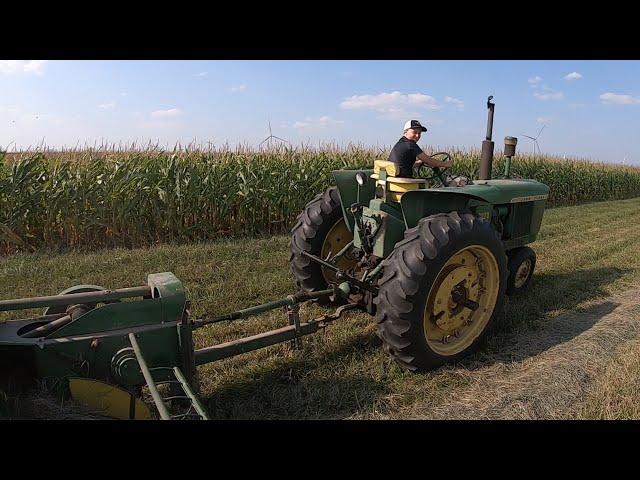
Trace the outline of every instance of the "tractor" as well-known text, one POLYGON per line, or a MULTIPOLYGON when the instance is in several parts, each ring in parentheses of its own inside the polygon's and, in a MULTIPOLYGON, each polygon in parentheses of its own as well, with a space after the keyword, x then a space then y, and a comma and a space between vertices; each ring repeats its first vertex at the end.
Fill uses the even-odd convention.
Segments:
MULTIPOLYGON (((11 378, 40 379, 47 387, 111 417, 142 420, 154 417, 141 398, 146 385, 161 419, 209 419, 209 414, 198 396, 197 367, 287 341, 299 349, 301 338, 323 329, 349 311, 363 309, 375 317, 384 348, 405 370, 424 371, 464 357, 477 348, 497 319, 505 295, 525 290, 530 283, 536 263, 535 253, 526 245, 536 240, 550 187, 536 181, 510 178, 510 166, 518 139, 505 137, 505 178, 491 179, 493 152, 492 132, 494 104, 489 96, 487 137, 483 144, 478 181, 449 175, 438 169, 416 172, 416 178, 400 178, 395 164, 379 160, 368 170, 334 170, 335 185, 308 202, 291 230, 290 265, 299 290, 286 298, 209 318, 192 319, 184 286, 171 272, 148 274, 146 285, 115 289, 94 285, 77 285, 51 296, 0 300, 0 313, 45 308, 39 315, 0 322, 0 365, 11 378), (285 309, 288 324, 275 330, 195 349, 192 332, 219 322, 239 321, 276 309, 285 309), (300 303, 339 304, 336 310, 314 319, 301 319, 300 303)), ((0 416, 11 416, 4 395, 0 392, 0 416)))
MULTIPOLYGON (((341 170, 333 172, 336 184, 310 201, 299 215, 291 232, 290 251, 291 270, 300 289, 307 292, 317 292, 337 284, 348 285, 348 300, 363 306, 375 319, 384 350, 403 368, 413 371, 425 371, 462 358, 477 349, 499 316, 505 296, 526 290, 530 284, 536 263, 536 254, 527 244, 534 242, 539 231, 550 187, 535 180, 510 178, 511 159, 515 153, 517 138, 506 136, 504 153, 506 160, 503 178, 491 179, 494 144, 492 140, 494 104, 488 97, 487 138, 483 141, 479 180, 449 175, 444 170, 424 165, 414 170, 414 178, 397 178, 398 166, 388 161, 376 160, 372 170, 341 170)), ((344 302, 341 296, 319 299, 326 304, 344 302)), ((434 155, 448 161, 451 154, 440 152, 434 155)))

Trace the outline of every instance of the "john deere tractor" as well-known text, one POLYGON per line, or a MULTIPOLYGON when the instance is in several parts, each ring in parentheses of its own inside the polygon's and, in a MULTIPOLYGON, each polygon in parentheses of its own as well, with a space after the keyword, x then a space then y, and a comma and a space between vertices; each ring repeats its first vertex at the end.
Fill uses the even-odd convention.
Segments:
MULTIPOLYGON (((490 96, 487 135, 483 145, 479 179, 473 181, 435 169, 415 172, 415 178, 400 178, 395 164, 377 160, 371 170, 333 171, 336 184, 309 202, 293 227, 291 242, 291 267, 301 290, 282 299, 209 318, 192 319, 183 284, 170 272, 149 274, 145 285, 111 290, 98 285, 77 285, 51 296, 0 300, 0 313, 47 308, 35 316, 0 321, 0 369, 6 369, 12 386, 15 378, 38 379, 63 395, 71 394, 78 402, 117 418, 151 418, 152 414, 141 400, 142 389, 146 384, 161 419, 208 418, 207 410, 197 395, 197 367, 287 341, 298 349, 302 337, 317 332, 350 310, 364 309, 376 317, 379 335, 387 352, 405 369, 426 370, 466 355, 476 349, 499 315, 504 295, 527 289, 536 264, 536 254, 528 247, 539 231, 549 188, 534 180, 512 179, 509 171, 517 140, 505 137, 505 171, 502 179, 490 179, 494 144, 491 140, 494 107, 490 96), (284 307, 288 326, 195 349, 192 332, 214 323, 238 321, 284 307), (335 311, 311 320, 300 317, 300 304, 312 301, 340 305, 335 311)), ((11 415, 8 401, 0 391, 0 415, 11 415)))
MULTIPOLYGON (((399 178, 396 164, 381 160, 375 161, 372 170, 342 170, 333 172, 336 184, 309 202, 299 216, 291 232, 290 253, 291 269, 301 290, 314 293, 338 286, 343 294, 320 299, 326 303, 357 302, 374 316, 384 348, 402 367, 414 371, 431 369, 466 356, 478 347, 499 316, 505 294, 514 294, 525 290, 530 284, 536 262, 535 252, 526 245, 534 241, 539 231, 550 187, 533 179, 511 179, 510 168, 517 141, 514 137, 505 137, 505 171, 501 179, 491 179, 494 144, 492 138, 494 105, 489 96, 487 132, 483 145, 478 180, 452 176, 440 169, 423 166, 410 178, 399 178)), ((445 160, 452 158, 447 152, 434 154, 445 160)))

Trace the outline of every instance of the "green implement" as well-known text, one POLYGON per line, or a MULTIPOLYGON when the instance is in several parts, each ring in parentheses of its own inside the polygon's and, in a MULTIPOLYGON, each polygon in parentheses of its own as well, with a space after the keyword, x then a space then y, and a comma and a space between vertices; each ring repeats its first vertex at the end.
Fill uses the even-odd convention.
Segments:
POLYGON ((182 283, 170 272, 149 275, 146 286, 109 290, 99 286, 75 286, 58 295, 0 301, 1 309, 7 311, 46 307, 57 312, 0 323, 0 357, 5 362, 16 361, 64 396, 69 394, 78 401, 106 415, 124 419, 148 418, 139 402, 143 387, 147 388, 160 419, 208 419, 209 415, 197 395, 198 387, 195 374, 198 366, 290 340, 297 348, 301 337, 314 333, 358 305, 347 303, 336 312, 303 322, 299 315, 299 303, 317 300, 323 297, 345 296, 349 289, 346 285, 312 293, 302 291, 279 300, 208 319, 190 319, 182 283), (286 308, 289 325, 276 330, 234 341, 194 350, 192 331, 214 323, 244 319, 279 308, 286 308))

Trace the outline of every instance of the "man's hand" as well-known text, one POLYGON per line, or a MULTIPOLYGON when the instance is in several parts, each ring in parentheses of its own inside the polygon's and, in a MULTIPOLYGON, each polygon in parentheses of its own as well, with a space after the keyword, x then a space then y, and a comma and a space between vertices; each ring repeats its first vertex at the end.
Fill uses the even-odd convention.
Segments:
POLYGON ((443 162, 435 159, 431 157, 423 152, 416 157, 417 158, 416 165, 425 164, 432 167, 445 168, 449 168, 453 167, 453 161, 443 162))

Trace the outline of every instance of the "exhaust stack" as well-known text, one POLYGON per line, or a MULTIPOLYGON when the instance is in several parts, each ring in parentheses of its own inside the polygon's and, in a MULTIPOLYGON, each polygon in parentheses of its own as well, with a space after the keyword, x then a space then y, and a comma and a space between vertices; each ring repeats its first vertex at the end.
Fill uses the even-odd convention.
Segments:
POLYGON ((487 180, 491 179, 492 164, 494 148, 494 143, 492 139, 493 120, 495 103, 490 103, 494 96, 489 96, 487 102, 488 114, 486 138, 482 144, 482 152, 479 175, 479 180, 487 180))

